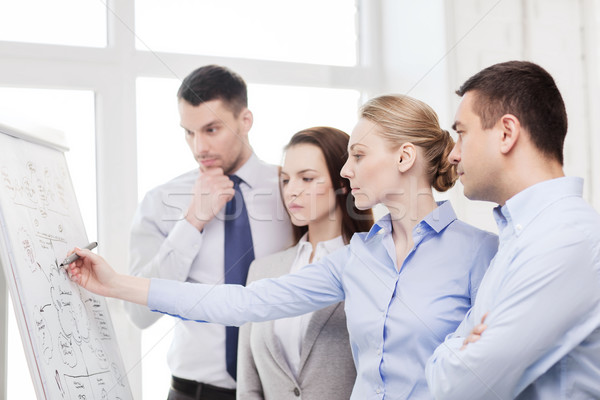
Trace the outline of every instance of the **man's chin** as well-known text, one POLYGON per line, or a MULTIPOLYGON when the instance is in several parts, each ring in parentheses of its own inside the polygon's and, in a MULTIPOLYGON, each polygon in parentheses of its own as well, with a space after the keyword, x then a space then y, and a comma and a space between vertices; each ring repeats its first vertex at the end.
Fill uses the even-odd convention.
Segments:
POLYGON ((466 198, 470 200, 477 201, 494 201, 488 198, 491 196, 486 196, 485 193, 477 192, 471 190, 470 191, 468 187, 464 187, 463 191, 466 198))
POLYGON ((463 192, 464 196, 470 200, 478 200, 476 194, 471 191, 466 187, 465 188, 463 184, 463 192))

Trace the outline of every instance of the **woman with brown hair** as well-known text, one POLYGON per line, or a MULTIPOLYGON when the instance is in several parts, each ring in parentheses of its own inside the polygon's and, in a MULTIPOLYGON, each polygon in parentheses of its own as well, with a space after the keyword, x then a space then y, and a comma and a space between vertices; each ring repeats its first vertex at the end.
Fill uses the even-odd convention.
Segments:
MULTIPOLYGON (((356 375, 349 341, 343 301, 304 315, 270 321, 245 324, 241 327, 238 355, 237 398, 245 400, 254 399, 271 399, 275 400, 296 399, 301 392, 304 400, 347 400, 350 396, 356 375)), ((297 244, 289 249, 254 261, 249 269, 248 283, 265 278, 274 278, 297 271, 349 243, 354 233, 369 230, 373 223, 371 210, 359 210, 354 207, 348 180, 340 177, 340 171, 347 157, 348 135, 340 130, 328 127, 316 127, 297 132, 287 144, 280 176, 283 201, 294 227, 297 244)))
POLYGON ((448 132, 440 128, 436 114, 427 104, 408 96, 392 95, 372 99, 363 106, 349 142, 349 155, 341 175, 349 180, 357 209, 367 209, 381 202, 390 212, 374 224, 368 233, 355 233, 349 245, 296 272, 274 279, 264 279, 245 286, 188 284, 157 279, 150 280, 118 274, 100 257, 86 250, 75 249, 81 259, 70 265, 73 280, 92 292, 146 305, 151 309, 190 319, 238 326, 250 321, 263 321, 305 314, 344 300, 348 329, 357 375, 351 399, 431 399, 423 371, 426 361, 447 334, 454 332, 473 302, 484 273, 497 250, 497 237, 458 220, 449 201, 436 203, 432 190, 447 191, 456 181, 456 173, 447 158, 454 144, 448 132))

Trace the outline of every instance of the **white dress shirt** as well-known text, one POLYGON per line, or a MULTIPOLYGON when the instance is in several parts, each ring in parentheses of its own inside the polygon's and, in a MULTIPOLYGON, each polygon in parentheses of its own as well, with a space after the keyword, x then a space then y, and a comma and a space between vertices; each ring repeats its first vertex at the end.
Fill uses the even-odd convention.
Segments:
MULTIPOLYGON (((300 362, 301 348, 301 344, 304 337, 313 312, 310 312, 299 316, 275 320, 273 325, 274 333, 280 342, 284 355, 293 374, 297 378, 298 369, 300 362)), ((313 251, 312 245, 307 239, 308 232, 299 241, 297 255, 290 269, 290 273, 294 273, 310 263, 310 257, 313 251)), ((344 242, 341 235, 333 239, 326 241, 317 243, 314 256, 312 262, 316 262, 322 257, 344 246, 344 242)))
MULTIPOLYGON (((183 282, 196 282, 219 284, 224 282, 224 208, 206 225, 201 233, 184 218, 191 200, 193 186, 200 171, 193 170, 170 181, 150 191, 141 202, 133 222, 130 246, 130 271, 132 275, 167 279, 183 282)), ((277 167, 263 163, 254 154, 235 174, 245 181, 240 185, 247 209, 253 238, 254 252, 256 259, 286 248, 293 244, 291 225, 281 200, 277 167)), ((168 363, 173 375, 182 378, 206 383, 225 388, 235 388, 235 382, 227 373, 225 359, 225 327, 215 324, 201 324, 190 321, 177 321, 174 330, 174 337, 168 353, 168 363)), ((147 308, 126 302, 125 307, 134 323, 142 329, 154 323, 162 314, 150 312, 147 308)))

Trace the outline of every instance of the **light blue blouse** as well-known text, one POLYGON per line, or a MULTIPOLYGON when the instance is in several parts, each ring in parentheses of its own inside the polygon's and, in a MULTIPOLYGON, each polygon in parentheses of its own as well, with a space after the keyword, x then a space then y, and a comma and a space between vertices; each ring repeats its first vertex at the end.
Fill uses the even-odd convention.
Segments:
POLYGON ((413 231, 414 246, 401 266, 397 267, 390 214, 379 220, 368 233, 355 234, 349 245, 295 273, 278 278, 256 281, 246 287, 231 285, 202 285, 155 279, 151 281, 148 304, 151 309, 188 319, 232 325, 240 325, 249 321, 261 321, 303 314, 344 300, 351 345, 357 371, 357 377, 351 399, 432 399, 424 375, 425 362, 447 335, 455 330, 472 304, 483 276, 497 249, 497 236, 477 229, 458 220, 449 202, 444 202, 416 225, 413 231))

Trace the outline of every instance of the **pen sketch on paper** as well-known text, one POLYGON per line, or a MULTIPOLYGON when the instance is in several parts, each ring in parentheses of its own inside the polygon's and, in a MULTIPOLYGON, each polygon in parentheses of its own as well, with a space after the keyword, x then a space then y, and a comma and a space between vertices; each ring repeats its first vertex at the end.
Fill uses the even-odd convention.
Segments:
POLYGON ((63 152, 0 133, 0 146, 2 153, 0 160, 0 189, 1 257, 34 384, 38 398, 51 399, 132 399, 131 393, 105 300, 80 288, 69 280, 65 269, 59 265, 70 249, 88 242, 63 152))

